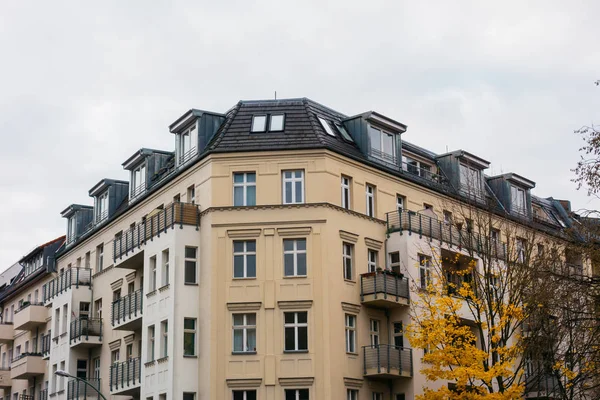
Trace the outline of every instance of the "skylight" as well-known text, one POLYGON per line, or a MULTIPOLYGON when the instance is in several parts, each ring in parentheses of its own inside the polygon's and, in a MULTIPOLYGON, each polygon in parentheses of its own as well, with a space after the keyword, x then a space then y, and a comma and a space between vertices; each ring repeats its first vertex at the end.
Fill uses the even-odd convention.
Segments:
POLYGON ((266 128, 267 115, 255 115, 254 117, 253 115, 252 123, 251 132, 265 132, 266 128))
POLYGON ((343 125, 339 124, 336 123, 335 125, 337 129, 340 133, 344 139, 350 142, 354 142, 352 138, 344 127, 343 125))
POLYGON ((283 131, 284 129, 284 114, 273 114, 275 115, 271 115, 269 129, 269 131, 283 131))
POLYGON ((327 121, 321 117, 318 117, 319 120, 323 128, 326 132, 329 135, 335 137, 335 134, 331 128, 331 127, 327 121))

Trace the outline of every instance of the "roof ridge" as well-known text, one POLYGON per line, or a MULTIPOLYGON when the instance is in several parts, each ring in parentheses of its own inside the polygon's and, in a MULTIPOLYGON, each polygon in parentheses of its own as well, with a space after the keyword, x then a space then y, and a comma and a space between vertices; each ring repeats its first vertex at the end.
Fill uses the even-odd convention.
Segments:
POLYGON ((226 119, 225 122, 219 130, 215 134, 208 144, 206 145, 205 150, 213 150, 219 145, 231 124, 235 118, 240 109, 242 104, 242 100, 241 100, 230 109, 226 115, 226 119))

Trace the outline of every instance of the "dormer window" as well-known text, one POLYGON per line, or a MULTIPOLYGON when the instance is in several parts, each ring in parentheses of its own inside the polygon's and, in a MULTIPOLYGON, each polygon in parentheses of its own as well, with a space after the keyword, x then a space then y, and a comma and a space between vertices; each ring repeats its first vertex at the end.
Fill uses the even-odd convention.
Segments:
POLYGON ((393 134, 381 129, 375 127, 369 124, 368 127, 368 132, 370 145, 371 155, 379 159, 389 163, 396 163, 396 148, 393 134))
POLYGON ((460 163, 460 187, 462 192, 469 194, 479 197, 481 193, 482 189, 481 175, 481 171, 477 169, 462 163, 460 163))
POLYGON ((266 130, 267 116, 265 115, 257 115, 253 116, 252 121, 251 132, 265 132, 266 130))
POLYGON ((335 126, 336 128, 345 140, 349 142, 354 142, 353 138, 352 138, 343 125, 336 123, 335 126))
POLYGON ((102 221, 108 217, 108 190, 96 197, 96 223, 98 223, 102 221))
POLYGON ((67 238, 67 242, 69 243, 73 242, 76 238, 76 218, 74 214, 73 216, 69 217, 68 220, 67 238))
POLYGON ((512 210, 519 214, 527 215, 526 197, 526 193, 524 189, 516 187, 511 185, 511 194, 512 210))
POLYGON ((131 175, 130 196, 132 199, 144 193, 146 189, 146 168, 145 163, 143 163, 132 170, 131 175))
POLYGON ((431 173, 432 166, 409 157, 403 156, 402 159, 402 169, 412 174, 428 179, 432 179, 432 171, 431 173))
POLYGON ((333 137, 335 137, 335 133, 333 131, 328 121, 321 117, 318 117, 319 120, 323 128, 327 134, 333 137))
POLYGON ((197 139, 196 125, 194 124, 180 134, 177 152, 178 159, 179 161, 179 165, 183 164, 190 160, 197 152, 197 139))

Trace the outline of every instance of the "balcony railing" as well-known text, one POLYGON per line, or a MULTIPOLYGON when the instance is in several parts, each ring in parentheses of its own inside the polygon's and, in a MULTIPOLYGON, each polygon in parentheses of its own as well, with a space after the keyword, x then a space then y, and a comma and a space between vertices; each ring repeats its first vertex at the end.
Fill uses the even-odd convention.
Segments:
POLYGON ((27 308, 31 306, 44 306, 44 304, 43 303, 35 302, 31 303, 33 302, 24 301, 18 309, 16 309, 14 313, 16 314, 27 308))
POLYGON ((112 326, 114 326, 135 318, 141 317, 143 304, 143 294, 141 289, 112 302, 111 316, 112 326))
POLYGON ((146 182, 144 182, 138 186, 137 187, 132 189, 130 193, 130 198, 133 199, 146 192, 146 182))
POLYGON ((86 379, 86 381, 94 387, 92 388, 79 380, 73 379, 68 381, 67 388, 67 400, 84 399, 90 398, 92 399, 96 398, 101 399, 99 392, 100 390, 100 379, 86 379), (98 390, 94 390, 94 388, 98 390))
POLYGON ((371 376, 375 376, 392 378, 396 376, 413 377, 413 372, 412 349, 385 344, 370 346, 363 346, 364 375, 371 376))
POLYGON ((537 396, 548 396, 548 398, 553 398, 552 394, 558 394, 559 389, 559 385, 558 381, 556 377, 549 374, 543 374, 539 376, 525 376, 526 384, 525 393, 537 393, 537 396))
POLYGON ((467 249, 480 254, 486 254, 490 257, 506 260, 506 246, 505 244, 474 232, 469 232, 463 229, 458 229, 455 225, 446 223, 440 220, 422 214, 409 211, 395 211, 386 213, 387 225, 388 233, 397 232, 410 234, 416 234, 440 241, 440 243, 467 249))
POLYGON ((197 153, 197 149, 194 147, 189 150, 181 155, 180 154, 179 161, 179 165, 182 165, 186 163, 194 157, 197 153))
POLYGON ((140 249, 147 241, 152 240, 156 236, 160 237, 161 233, 167 233, 169 228, 173 229, 177 224, 181 228, 185 225, 190 225, 194 226, 198 229, 200 221, 200 216, 197 204, 175 202, 167 205, 155 214, 148 217, 133 227, 125 231, 113 241, 113 261, 128 255, 136 249, 140 249))
POLYGON ((115 363, 110 366, 109 385, 111 392, 117 392, 141 385, 141 365, 140 358, 132 358, 124 362, 115 363))
POLYGON ((73 286, 77 287, 82 286, 90 286, 92 277, 91 269, 77 267, 68 269, 51 281, 43 285, 43 302, 45 303, 67 290, 73 286))
POLYGON ((40 391, 40 400, 48 400, 48 390, 47 388, 40 391))
POLYGON ((375 149, 371 148, 369 153, 371 157, 372 157, 378 161, 388 164, 397 168, 397 158, 395 155, 380 151, 380 150, 375 149))
POLYGON ((383 307, 390 304, 386 302, 391 302, 396 304, 408 304, 410 298, 409 283, 408 278, 386 271, 377 271, 360 275, 361 302, 367 302, 380 300, 383 307))
POLYGON ((418 177, 428 181, 443 185, 449 185, 449 181, 446 176, 433 172, 432 172, 431 168, 438 168, 435 166, 429 168, 416 167, 418 166, 402 161, 402 171, 418 177))
POLYGON ((95 337, 100 337, 98 342, 100 345, 102 338, 102 320, 93 318, 89 319, 85 317, 79 317, 71 322, 70 331, 70 343, 83 339, 88 340, 90 336, 95 337))
POLYGON ((49 333, 41 336, 41 352, 43 357, 45 358, 49 357, 51 344, 51 334, 49 333))
POLYGON ((41 353, 35 352, 24 352, 12 359, 12 363, 14 363, 22 359, 30 356, 37 357, 41 357, 42 355, 41 353))
POLYGON ((19 396, 19 400, 34 400, 34 396, 32 395, 26 395, 22 394, 20 395, 19 396))

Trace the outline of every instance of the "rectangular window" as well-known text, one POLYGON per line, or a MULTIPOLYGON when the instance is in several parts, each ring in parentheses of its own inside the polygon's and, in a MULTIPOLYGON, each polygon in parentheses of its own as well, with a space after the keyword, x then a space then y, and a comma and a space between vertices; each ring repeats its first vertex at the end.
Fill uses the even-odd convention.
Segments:
POLYGON ((162 264, 162 285, 163 287, 169 285, 169 250, 167 249, 162 252, 162 258, 161 256, 162 264))
POLYGON ((284 253, 284 276, 307 276, 306 244, 306 239, 286 239, 283 241, 284 253))
POLYGON ((284 351, 308 351, 308 331, 307 312, 286 312, 284 315, 284 330, 285 344, 284 351))
POLYGON ((185 258, 184 265, 185 269, 184 274, 184 284, 197 284, 197 247, 191 247, 185 246, 185 258))
POLYGON ((368 132, 370 148, 370 154, 374 157, 386 162, 396 164, 396 152, 394 135, 369 125, 368 128, 368 132))
POLYGON ((443 219, 445 224, 448 225, 452 225, 452 220, 453 220, 451 211, 443 210, 443 219))
POLYGON ((512 208, 514 212, 527 215, 526 196, 525 190, 518 188, 514 186, 511 186, 511 194, 512 208))
POLYGON ((257 398, 257 391, 255 390, 233 390, 233 400, 256 400, 257 398))
POLYGON ((354 245, 349 243, 343 242, 343 252, 342 256, 343 262, 343 271, 345 280, 353 280, 353 261, 354 245))
POLYGON ((429 284, 431 281, 431 257, 420 254, 418 255, 419 267, 419 287, 422 289, 427 289, 429 284))
POLYGON ((399 348, 403 348, 404 346, 403 328, 403 324, 400 320, 400 322, 394 322, 393 325, 393 336, 394 346, 398 347, 399 348))
POLYGON ((265 132, 266 130, 267 115, 254 115, 252 119, 251 132, 265 132))
POLYGON ((285 389, 285 400, 309 400, 309 389, 285 389))
POLYGON ((397 274, 401 274, 401 270, 400 253, 398 252, 391 252, 390 254, 389 252, 390 262, 390 266, 391 270, 397 274))
POLYGON ((406 198, 403 196, 399 194, 397 194, 396 197, 396 207, 398 212, 402 212, 405 208, 406 198))
POLYGON ((187 202, 190 203, 195 204, 195 185, 192 185, 187 188, 187 202))
POLYGON ((356 315, 346 314, 345 317, 346 342, 346 352, 351 353, 356 353, 356 315))
POLYGON ((234 198, 233 200, 234 206, 252 206, 256 205, 256 175, 253 171, 248 173, 233 173, 233 188, 234 198))
POLYGON ((341 206, 346 209, 350 209, 351 205, 351 178, 342 175, 341 180, 341 206))
POLYGON ((63 312, 62 310, 63 316, 62 329, 61 333, 63 334, 67 333, 68 327, 68 317, 69 319, 68 312, 68 306, 69 305, 65 304, 63 306, 63 312))
POLYGON ((156 360, 155 359, 155 325, 150 325, 152 326, 148 326, 148 344, 147 353, 148 351, 147 360, 148 362, 156 360))
POLYGON ((184 356, 196 356, 196 319, 190 318, 184 318, 184 356))
POLYGON ((91 267, 90 263, 91 258, 91 254, 90 252, 86 252, 85 257, 85 268, 89 268, 91 267))
POLYGON ((521 238, 516 238, 517 261, 521 263, 525 262, 526 254, 526 243, 525 239, 521 238))
POLYGON ((101 319, 102 319, 102 299, 97 299, 94 304, 95 308, 96 318, 101 319))
POLYGON ((184 392, 183 395, 183 400, 196 400, 196 393, 194 392, 184 392))
POLYGON ((477 169, 473 168, 461 163, 459 168, 460 170, 460 182, 461 190, 466 193, 476 195, 474 196, 479 196, 482 189, 481 180, 481 172, 477 169))
POLYGON ((141 165, 135 168, 131 172, 131 176, 130 195, 132 199, 139 195, 144 193, 146 189, 146 167, 143 162, 141 165))
POLYGON ((270 116, 269 130, 270 132, 283 131, 284 129, 284 122, 285 118, 284 114, 275 114, 270 116))
POLYGON ((368 272, 376 272, 377 268, 378 258, 378 252, 374 250, 369 249, 368 252, 368 272))
POLYGON ((150 267, 149 284, 149 290, 150 292, 154 292, 157 288, 157 277, 156 256, 152 256, 149 260, 150 267))
POLYGON ((103 270, 103 255, 104 249, 103 244, 101 244, 97 246, 96 251, 96 272, 99 272, 103 270))
POLYGON ((372 400, 383 400, 383 393, 379 392, 373 392, 372 395, 372 400))
POLYGON ((85 359, 78 359, 76 362, 77 371, 76 374, 77 377, 86 380, 87 378, 87 360, 85 359))
POLYGON ((161 331, 162 341, 161 346, 162 354, 161 352, 162 357, 167 357, 168 355, 168 322, 169 321, 165 320, 161 322, 161 331))
POLYGON ((101 376, 100 361, 100 357, 97 357, 93 359, 93 375, 94 379, 98 379, 99 380, 101 376))
POLYGON ((375 347, 379 345, 380 341, 379 342, 380 326, 380 322, 379 320, 371 319, 370 322, 370 342, 371 346, 375 347))
POLYGON ((372 185, 367 184, 366 187, 366 214, 371 217, 375 217, 375 187, 372 185))
POLYGON ((304 203, 304 170, 296 170, 292 171, 282 171, 283 181, 283 204, 295 204, 304 203))
POLYGON ((358 390, 354 389, 347 389, 347 400, 358 400, 358 390))
POLYGON ((245 241, 233 241, 233 263, 234 267, 233 276, 235 278, 256 278, 256 240, 249 240, 245 241))
POLYGON ((111 351, 111 363, 114 364, 119 362, 120 358, 120 350, 118 349, 111 351))
POLYGON ((159 400, 167 400, 167 397, 166 393, 163 393, 159 394, 159 400))
POLYGON ((233 314, 233 353, 256 352, 256 313, 249 313, 247 314, 233 314))
POLYGON ((108 189, 107 191, 96 197, 96 222, 98 223, 102 221, 108 217, 108 194, 109 196, 108 189))

